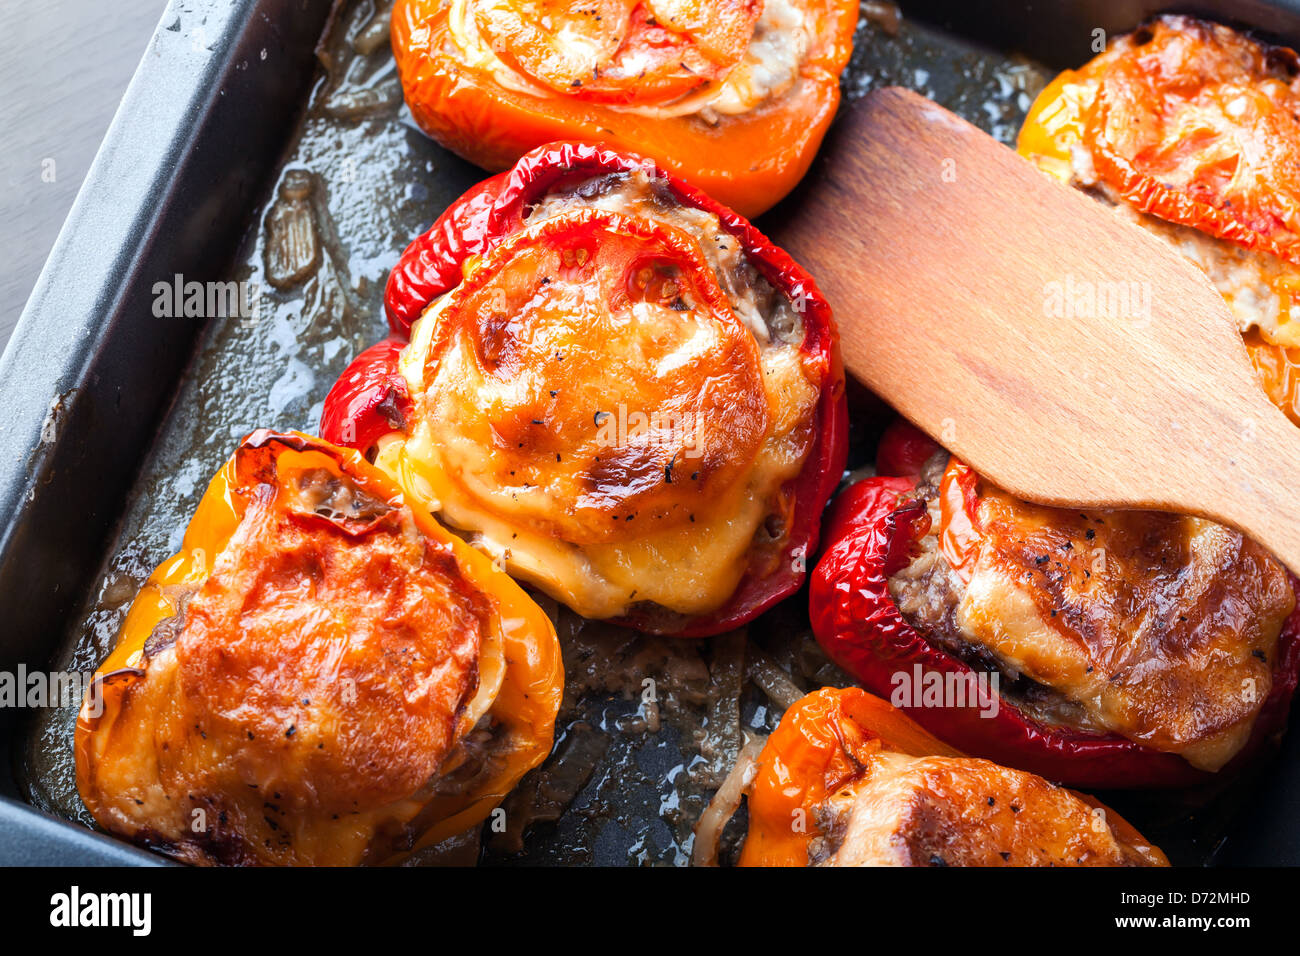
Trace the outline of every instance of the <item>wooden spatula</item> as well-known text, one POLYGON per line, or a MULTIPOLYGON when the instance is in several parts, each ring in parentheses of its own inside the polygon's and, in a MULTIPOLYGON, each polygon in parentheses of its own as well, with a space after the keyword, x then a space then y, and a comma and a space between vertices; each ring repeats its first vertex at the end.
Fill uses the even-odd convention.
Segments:
POLYGON ((848 371, 982 474, 1015 495, 1050 505, 1090 508, 1156 509, 1198 515, 1236 527, 1275 553, 1294 572, 1300 575, 1300 430, 1268 401, 1250 363, 1232 314, 1203 274, 1165 244, 1104 206, 1045 175, 970 124, 922 97, 898 88, 873 93, 842 115, 797 205, 776 237, 813 275, 835 309, 848 371))

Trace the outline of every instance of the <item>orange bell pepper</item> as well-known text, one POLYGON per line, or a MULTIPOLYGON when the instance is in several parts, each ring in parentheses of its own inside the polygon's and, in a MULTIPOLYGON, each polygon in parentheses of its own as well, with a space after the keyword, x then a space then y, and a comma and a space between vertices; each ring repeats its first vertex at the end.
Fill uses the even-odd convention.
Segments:
MULTIPOLYGON (((1265 44, 1225 27, 1183 16, 1163 16, 1119 39, 1082 68, 1061 73, 1036 99, 1018 136, 1017 151, 1046 171, 1067 182, 1076 176, 1079 159, 1086 156, 1084 186, 1102 184, 1113 198, 1147 214, 1214 236, 1261 255, 1300 267, 1300 61, 1293 49, 1265 44)), ((1246 346, 1267 394, 1295 423, 1300 424, 1300 349, 1293 340, 1275 341, 1255 327, 1245 333, 1246 346)), ((1274 267, 1261 273, 1260 288, 1276 296, 1281 311, 1289 313, 1298 290, 1294 270, 1274 267)))
POLYGON ((97 671, 78 718, 75 739, 78 787, 85 805, 103 827, 186 862, 201 864, 346 864, 382 862, 462 832, 487 817, 524 774, 547 756, 564 683, 559 647, 551 622, 511 579, 421 510, 407 507, 399 487, 355 452, 304 434, 261 431, 251 434, 211 482, 186 530, 181 551, 154 571, 131 606, 114 647, 97 671), (481 765, 475 757, 485 726, 496 740, 481 765))
MULTIPOLYGON (((875 756, 892 753, 919 758, 940 758, 926 764, 925 784, 941 781, 949 788, 946 793, 930 792, 934 800, 953 802, 963 833, 944 829, 937 835, 949 860, 929 859, 930 865, 1047 862, 1053 849, 1067 851, 1071 862, 1167 865, 1167 859, 1120 816, 1086 795, 1057 789, 1038 777, 965 756, 937 739, 888 703, 858 688, 825 688, 807 695, 788 709, 758 758, 758 769, 748 796, 749 830, 739 863, 743 866, 806 866, 830 800, 872 780, 875 756), (958 858, 964 836, 974 847, 975 860, 958 858), (1004 797, 1031 797, 1019 808, 1004 797), (1038 819, 1035 809, 1057 810, 1038 819), (1062 807, 1071 813, 1069 821, 1058 814, 1062 807)), ((897 780, 888 781, 872 810, 888 818, 899 788, 897 780)), ((913 839, 927 841, 924 822, 913 839)), ((906 827, 907 814, 895 825, 906 827)))
POLYGON ((763 6, 753 0, 603 0, 588 7, 571 8, 538 0, 398 0, 393 12, 392 41, 407 102, 420 128, 446 147, 490 171, 505 169, 534 147, 559 139, 600 142, 640 152, 747 217, 754 217, 782 199, 805 174, 840 102, 838 78, 849 58, 859 8, 855 0, 788 0, 789 8, 802 14, 807 45, 785 88, 771 87, 766 95, 747 82, 745 54, 755 36, 793 35, 789 26, 765 28, 758 18, 763 6), (711 98, 727 83, 745 95, 727 107, 714 110, 711 98))

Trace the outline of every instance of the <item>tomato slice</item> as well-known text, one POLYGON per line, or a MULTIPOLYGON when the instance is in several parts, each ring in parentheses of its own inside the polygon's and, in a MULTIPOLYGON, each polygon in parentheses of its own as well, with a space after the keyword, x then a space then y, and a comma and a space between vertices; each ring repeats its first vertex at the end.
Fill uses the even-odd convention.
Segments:
POLYGON ((475 22, 499 58, 523 74, 554 91, 593 102, 620 104, 665 102, 725 76, 743 58, 762 8, 762 0, 724 0, 707 3, 696 0, 584 0, 578 5, 549 0, 487 0, 474 7, 475 22))
POLYGON ((411 413, 411 405, 406 382, 398 370, 398 361, 407 341, 396 336, 390 336, 365 350, 351 362, 325 400, 321 423, 321 435, 330 441, 356 448, 373 457, 373 447, 379 439, 390 432, 403 430, 411 413))
POLYGON ((1097 77, 1097 92, 1084 118, 1084 138, 1091 150, 1098 176, 1137 209, 1300 264, 1300 67, 1292 50, 1260 44, 1227 28, 1182 17, 1167 17, 1120 40, 1080 74, 1097 77))
POLYGON ((735 314, 691 236, 650 220, 587 208, 545 220, 512 236, 468 269, 465 281, 427 321, 436 321, 424 373, 430 428, 464 489, 491 513, 577 544, 623 540, 630 529, 678 527, 707 512, 715 495, 733 492, 767 436, 770 418, 757 344, 735 314))

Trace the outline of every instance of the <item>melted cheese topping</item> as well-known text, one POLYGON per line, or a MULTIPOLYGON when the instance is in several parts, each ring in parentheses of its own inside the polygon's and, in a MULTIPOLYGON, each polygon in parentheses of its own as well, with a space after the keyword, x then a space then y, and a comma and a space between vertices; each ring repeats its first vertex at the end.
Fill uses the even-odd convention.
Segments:
MULTIPOLYGON (((457 310, 456 290, 431 305, 412 330, 412 340, 399 361, 416 409, 408 434, 382 439, 375 463, 505 568, 591 618, 618 617, 644 601, 684 616, 710 613, 724 604, 755 559, 755 541, 770 516, 783 514, 780 487, 798 475, 812 442, 811 423, 820 390, 797 345, 803 329, 774 291, 745 263, 735 241, 708 213, 658 205, 653 216, 714 267, 731 294, 718 305, 724 316, 707 319, 685 285, 673 308, 640 301, 621 314, 607 313, 606 289, 588 298, 588 285, 554 282, 517 292, 528 308, 500 324, 504 373, 484 372, 480 359, 486 327, 455 333, 462 312, 482 315, 480 307, 457 310), (658 422, 660 410, 685 407, 687 414, 658 422), (728 323, 737 321, 743 340, 733 340, 728 323), (452 343, 438 350, 442 335, 452 343)), ((653 205, 648 184, 639 173, 612 186, 595 207, 643 213, 653 205)), ((573 193, 543 201, 526 225, 540 230, 594 204, 573 193)), ((522 245, 506 254, 500 274, 529 265, 522 245)), ((507 276, 490 290, 489 303, 514 279, 507 276)), ((598 268, 606 251, 601 245, 588 263, 598 268)))
POLYGON ((987 539, 956 616, 964 631, 1016 670, 1083 705, 1103 727, 1160 749, 1181 754, 1196 767, 1214 770, 1226 763, 1245 743, 1264 699, 1268 696, 1278 633, 1295 604, 1285 571, 1260 548, 1236 532, 1205 520, 1147 513, 1106 513, 1087 518, 1025 504, 993 489, 982 498, 979 516, 987 539))
POLYGON ((942 533, 938 520, 914 564, 890 581, 900 609, 944 646, 965 657, 991 663, 1012 681, 1025 677, 1039 686, 1016 696, 1016 705, 1039 720, 1118 734, 1159 750, 1178 753, 1199 769, 1218 770, 1244 745, 1271 687, 1278 635, 1295 602, 1285 570, 1264 550, 1236 532, 1205 520, 1150 512, 1076 512, 1027 504, 982 481, 979 487, 977 556, 967 584, 950 572, 933 538, 942 533))
MULTIPOLYGON (((664 104, 611 105, 612 109, 658 118, 697 116, 707 123, 715 123, 718 116, 743 114, 786 92, 797 80, 810 43, 803 10, 786 0, 766 0, 745 54, 722 80, 705 84, 702 88, 664 104)), ((456 46, 458 59, 472 69, 490 74, 499 85, 521 93, 542 97, 554 96, 554 92, 529 79, 498 57, 479 29, 474 12, 474 0, 450 0, 448 22, 450 35, 456 46)), ((573 32, 565 33, 567 25, 562 23, 557 33, 571 43, 573 32)))

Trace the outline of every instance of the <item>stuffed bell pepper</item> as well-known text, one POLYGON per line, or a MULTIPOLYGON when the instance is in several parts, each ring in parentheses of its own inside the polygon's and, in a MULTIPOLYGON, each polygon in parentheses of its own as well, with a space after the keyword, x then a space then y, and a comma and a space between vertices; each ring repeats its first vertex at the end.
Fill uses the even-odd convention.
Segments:
POLYGON ((1063 789, 1037 776, 980 759, 966 757, 929 735, 903 713, 857 688, 826 688, 804 697, 787 710, 757 760, 757 770, 748 792, 749 827, 739 864, 743 866, 1168 866, 1167 858, 1120 816, 1086 795, 1063 789))
POLYGON ((564 683, 557 640, 549 619, 510 579, 404 499, 397 486, 355 452, 304 435, 258 431, 247 438, 210 484, 186 532, 181 552, 155 570, 131 606, 113 650, 97 671, 77 721, 75 743, 78 789, 87 808, 103 828, 186 863, 212 865, 347 865, 385 862, 457 834, 483 820, 523 775, 547 756, 564 683))
POLYGON ((1018 150, 1045 170, 1113 205, 1116 212, 1159 236, 1204 270, 1234 312, 1249 352, 1270 399, 1300 424, 1300 241, 1300 64, 1292 50, 1263 43, 1225 27, 1182 16, 1165 16, 1111 42, 1105 51, 1080 69, 1063 73, 1039 95, 1019 135, 1018 150))
POLYGON ((360 355, 326 398, 321 434, 362 451, 453 529, 508 570, 589 618, 610 619, 648 631, 698 637, 737 627, 798 588, 816 545, 823 506, 842 475, 847 437, 844 379, 830 309, 807 274, 741 217, 638 156, 584 144, 552 144, 465 194, 404 252, 388 283, 387 305, 394 336, 360 355))
POLYGON ((474 163, 496 172, 536 147, 559 138, 602 142, 642 152, 748 217, 756 216, 784 196, 804 175, 839 105, 839 77, 849 58, 858 12, 857 0, 706 0, 702 2, 603 0, 571 5, 525 0, 398 0, 393 12, 393 45, 406 100, 416 121, 433 138, 474 163))
POLYGON ((1072 785, 1093 788, 1174 786, 1200 782, 1241 763, 1268 739, 1282 733, 1300 665, 1300 615, 1296 615, 1296 581, 1269 553, 1235 531, 1204 520, 1152 512, 1085 512, 1032 505, 1005 494, 901 420, 886 431, 878 456, 878 474, 852 485, 835 502, 828 525, 826 550, 811 579, 811 616, 816 637, 833 659, 869 690, 889 699, 929 730, 962 750, 1072 785))

